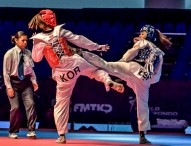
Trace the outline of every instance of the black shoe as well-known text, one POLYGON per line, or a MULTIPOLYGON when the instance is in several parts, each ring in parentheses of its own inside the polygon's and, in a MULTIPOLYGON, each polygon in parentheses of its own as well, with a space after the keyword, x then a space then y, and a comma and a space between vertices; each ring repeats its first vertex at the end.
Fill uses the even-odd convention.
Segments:
POLYGON ((140 137, 139 145, 140 144, 151 144, 150 140, 149 142, 145 137, 140 137))

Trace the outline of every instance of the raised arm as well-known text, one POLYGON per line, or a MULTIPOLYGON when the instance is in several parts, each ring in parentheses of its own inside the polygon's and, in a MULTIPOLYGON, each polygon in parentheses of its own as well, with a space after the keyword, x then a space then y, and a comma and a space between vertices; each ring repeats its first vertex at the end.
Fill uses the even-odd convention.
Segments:
POLYGON ((135 58, 138 54, 139 50, 147 46, 148 44, 149 43, 145 40, 139 40, 141 41, 137 41, 134 45, 133 48, 132 48, 128 50, 127 51, 123 56, 121 60, 126 61, 130 61, 135 58))
POLYGON ((69 30, 61 29, 61 36, 65 37, 68 41, 77 46, 82 48, 90 50, 90 51, 94 50, 101 51, 106 51, 110 49, 110 48, 107 44, 101 45, 98 44, 90 40, 84 36, 82 35, 78 35, 74 34, 70 31, 69 30))

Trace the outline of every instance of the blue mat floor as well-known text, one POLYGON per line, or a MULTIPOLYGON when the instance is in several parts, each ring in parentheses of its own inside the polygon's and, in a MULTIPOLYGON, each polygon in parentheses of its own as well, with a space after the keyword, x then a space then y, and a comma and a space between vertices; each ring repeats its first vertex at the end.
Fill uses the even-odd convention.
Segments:
MULTIPOLYGON (((98 132, 70 131, 66 136, 66 138, 72 140, 72 139, 89 140, 105 141, 114 142, 127 143, 138 144, 139 142, 139 134, 137 133, 126 133, 112 132, 114 133, 108 132, 98 132)), ((191 136, 190 134, 172 133, 153 133, 151 132, 146 135, 146 137, 153 143, 151 144, 162 146, 191 146, 191 136)), ((51 130, 52 129, 37 129, 36 132, 38 138, 57 139, 58 137, 58 135, 55 129, 51 130)), ((7 137, 8 135, 8 129, 1 129, 0 132, 0 137, 7 137)), ((19 133, 18 134, 19 137, 26 137, 26 135, 28 131, 25 129, 21 129, 19 133)))

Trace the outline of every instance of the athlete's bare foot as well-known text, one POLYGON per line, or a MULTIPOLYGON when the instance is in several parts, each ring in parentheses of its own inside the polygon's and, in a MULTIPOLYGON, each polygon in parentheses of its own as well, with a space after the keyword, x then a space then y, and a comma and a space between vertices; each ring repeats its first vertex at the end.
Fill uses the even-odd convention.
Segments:
POLYGON ((124 92, 124 88, 123 84, 118 83, 113 81, 109 81, 108 84, 111 88, 120 93, 123 93, 124 92))

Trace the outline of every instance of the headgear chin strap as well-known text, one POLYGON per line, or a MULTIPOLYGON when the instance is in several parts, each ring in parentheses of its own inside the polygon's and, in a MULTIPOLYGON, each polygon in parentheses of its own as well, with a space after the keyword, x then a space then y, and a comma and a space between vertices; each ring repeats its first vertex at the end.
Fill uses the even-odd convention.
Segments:
POLYGON ((147 37, 145 39, 154 43, 155 42, 157 41, 157 35, 154 27, 150 25, 144 25, 140 30, 140 32, 144 31, 147 32, 147 37))
POLYGON ((46 24, 51 26, 54 27, 57 25, 56 18, 56 16, 54 12, 48 9, 44 10, 42 10, 38 13, 41 15, 42 19, 46 24))

